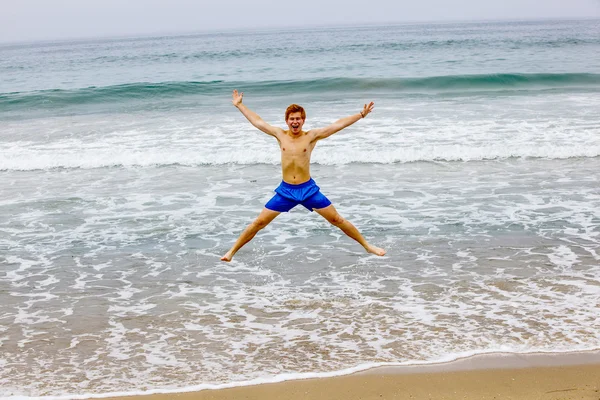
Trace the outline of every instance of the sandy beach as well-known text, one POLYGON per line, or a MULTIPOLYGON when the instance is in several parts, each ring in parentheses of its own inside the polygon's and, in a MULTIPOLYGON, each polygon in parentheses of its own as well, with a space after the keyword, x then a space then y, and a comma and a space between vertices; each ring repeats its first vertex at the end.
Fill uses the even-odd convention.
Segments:
POLYGON ((379 368, 351 375, 330 378, 299 380, 277 383, 194 392, 113 398, 118 399, 162 400, 175 398, 185 400, 231 400, 235 399, 258 400, 283 399, 317 399, 340 400, 409 399, 413 400, 430 399, 514 399, 533 400, 600 399, 600 352, 564 354, 506 355, 501 354, 473 357, 446 364, 426 366, 379 368))

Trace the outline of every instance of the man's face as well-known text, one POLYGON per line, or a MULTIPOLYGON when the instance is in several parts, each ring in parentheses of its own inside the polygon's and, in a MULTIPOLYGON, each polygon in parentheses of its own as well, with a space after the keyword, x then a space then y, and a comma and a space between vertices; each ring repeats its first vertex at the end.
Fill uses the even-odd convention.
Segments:
POLYGON ((301 132, 303 124, 304 124, 304 120, 302 119, 301 112, 293 112, 288 115, 288 118, 286 122, 291 132, 295 134, 299 134, 301 132))

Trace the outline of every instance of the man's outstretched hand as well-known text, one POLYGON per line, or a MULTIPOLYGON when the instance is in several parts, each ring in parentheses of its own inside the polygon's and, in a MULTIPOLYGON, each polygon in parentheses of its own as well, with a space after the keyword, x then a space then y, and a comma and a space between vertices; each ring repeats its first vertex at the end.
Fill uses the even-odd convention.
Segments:
POLYGON ((243 96, 243 92, 239 93, 238 92, 236 88, 234 91, 233 89, 232 101, 233 105, 237 107, 238 106, 242 103, 243 96))
POLYGON ((367 104, 365 104, 363 109, 361 112, 362 119, 363 118, 365 118, 369 113, 373 111, 374 106, 374 102, 370 102, 367 106, 367 104))

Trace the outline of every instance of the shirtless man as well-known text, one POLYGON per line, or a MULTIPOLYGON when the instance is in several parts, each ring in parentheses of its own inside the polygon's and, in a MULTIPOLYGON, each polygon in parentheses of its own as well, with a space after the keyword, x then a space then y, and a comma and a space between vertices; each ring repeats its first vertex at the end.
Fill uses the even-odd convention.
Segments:
POLYGON ((328 221, 364 247, 367 252, 382 256, 387 252, 383 249, 373 246, 367 242, 354 225, 340 216, 332 204, 322 193, 310 175, 310 158, 317 141, 326 138, 365 117, 373 110, 374 103, 366 104, 361 112, 341 119, 326 127, 306 131, 302 130, 306 116, 304 109, 296 104, 292 104, 287 108, 285 116, 287 125, 289 129, 285 130, 268 124, 242 103, 243 94, 234 89, 232 101, 233 105, 237 107, 253 126, 265 133, 274 137, 278 140, 281 150, 281 160, 283 181, 275 190, 276 194, 266 205, 259 215, 241 234, 233 246, 220 260, 229 262, 237 251, 254 237, 258 231, 265 227, 282 212, 287 212, 300 203, 310 211, 315 211, 328 221))

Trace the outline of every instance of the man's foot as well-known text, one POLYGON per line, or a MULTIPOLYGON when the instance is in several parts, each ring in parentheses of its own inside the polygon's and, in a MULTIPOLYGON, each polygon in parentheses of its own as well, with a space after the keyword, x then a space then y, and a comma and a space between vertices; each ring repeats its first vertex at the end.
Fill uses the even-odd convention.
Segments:
POLYGON ((230 262, 233 256, 229 253, 231 252, 227 252, 222 258, 221 256, 221 261, 230 262))
POLYGON ((367 251, 367 252, 380 256, 382 256, 386 254, 386 250, 385 250, 381 248, 370 245, 369 245, 365 248, 367 251))

